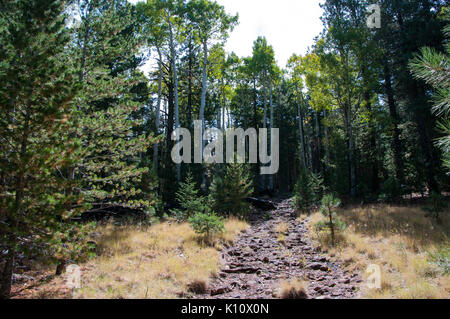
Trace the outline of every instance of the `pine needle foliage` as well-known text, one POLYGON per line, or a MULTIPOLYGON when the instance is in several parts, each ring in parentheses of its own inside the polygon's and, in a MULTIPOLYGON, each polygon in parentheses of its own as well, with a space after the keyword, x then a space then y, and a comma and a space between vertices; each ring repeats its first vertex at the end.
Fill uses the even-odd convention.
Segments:
POLYGON ((218 175, 215 177, 210 189, 210 194, 213 210, 223 215, 232 216, 244 217, 248 214, 250 207, 246 200, 253 192, 253 187, 249 172, 250 170, 249 166, 245 164, 232 163, 227 165, 223 176, 218 175))

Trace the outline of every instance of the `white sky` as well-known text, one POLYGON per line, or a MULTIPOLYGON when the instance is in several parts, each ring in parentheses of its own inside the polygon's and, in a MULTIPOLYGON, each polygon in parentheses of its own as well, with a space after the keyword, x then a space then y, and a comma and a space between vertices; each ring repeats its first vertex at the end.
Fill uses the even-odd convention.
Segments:
POLYGON ((223 5, 228 13, 232 14, 239 13, 239 25, 235 28, 228 41, 226 47, 227 51, 234 51, 240 56, 250 56, 252 52, 253 41, 259 36, 265 36, 269 44, 273 46, 278 64, 281 68, 285 66, 289 58, 293 53, 300 54, 305 54, 308 47, 312 45, 314 37, 320 34, 323 28, 320 19, 322 12, 318 0, 218 0, 216 1, 223 5))
MULTIPOLYGON (((284 68, 289 58, 293 53, 300 54, 305 54, 308 47, 312 45, 314 37, 318 35, 323 29, 320 19, 323 10, 319 7, 320 0, 215 0, 225 7, 226 11, 230 14, 234 14, 239 13, 239 24, 231 34, 226 45, 226 50, 229 52, 233 51, 239 56, 250 56, 252 52, 253 41, 259 36, 265 36, 269 44, 273 46, 277 62, 280 67, 284 68)), ((129 0, 130 2, 135 3, 143 0, 129 0)))

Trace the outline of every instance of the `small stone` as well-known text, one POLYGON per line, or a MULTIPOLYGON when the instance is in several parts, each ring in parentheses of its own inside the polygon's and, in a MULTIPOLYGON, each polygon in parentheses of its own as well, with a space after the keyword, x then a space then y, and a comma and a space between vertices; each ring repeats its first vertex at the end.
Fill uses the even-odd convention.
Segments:
POLYGON ((224 294, 231 291, 231 289, 229 287, 225 286, 223 287, 219 287, 211 290, 211 296, 215 296, 219 295, 224 294))
MULTIPOLYGON (((319 263, 312 263, 307 266, 308 269, 317 270, 321 270, 326 267, 323 264, 319 263)), ((328 267, 325 268, 328 269, 328 267)))

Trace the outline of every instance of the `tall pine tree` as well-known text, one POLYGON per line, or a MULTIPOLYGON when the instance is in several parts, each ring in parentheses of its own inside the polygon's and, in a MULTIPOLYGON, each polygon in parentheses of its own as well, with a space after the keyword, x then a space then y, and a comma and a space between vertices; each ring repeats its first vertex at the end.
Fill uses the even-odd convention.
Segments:
POLYGON ((0 3, 0 80, 2 84, 0 88, 0 184, 0 251, 4 254, 2 258, 0 284, 0 298, 9 298, 15 257, 19 254, 27 256, 31 254, 61 259, 67 256, 75 259, 74 253, 78 255, 79 234, 83 229, 72 223, 64 223, 79 211, 72 208, 82 202, 71 190, 76 186, 74 181, 64 178, 65 172, 77 162, 78 144, 68 133, 73 119, 72 100, 76 93, 76 79, 68 66, 65 52, 70 37, 65 26, 65 1, 55 0, 32 1, 24 0, 7 0, 0 3))

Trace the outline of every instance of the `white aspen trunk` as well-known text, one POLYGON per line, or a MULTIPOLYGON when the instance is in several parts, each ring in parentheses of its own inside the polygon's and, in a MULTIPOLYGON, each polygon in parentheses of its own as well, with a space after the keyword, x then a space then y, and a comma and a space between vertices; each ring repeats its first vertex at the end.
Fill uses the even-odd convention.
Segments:
POLYGON ((305 144, 304 136, 303 121, 303 115, 301 110, 301 106, 299 94, 300 94, 298 87, 297 88, 297 102, 298 108, 299 122, 300 142, 302 154, 301 153, 302 159, 302 165, 305 170, 307 167, 306 159, 305 144))
MULTIPOLYGON (((173 35, 172 25, 170 19, 169 12, 168 15, 169 32, 170 36, 170 47, 172 59, 172 63, 174 82, 174 88, 175 110, 175 129, 179 129, 179 110, 178 87, 178 78, 176 62, 176 55, 174 42, 173 35)), ((177 179, 179 183, 181 180, 181 164, 177 164, 177 179)), ((179 158, 179 147, 178 143, 179 139, 178 135, 176 140, 177 146, 177 155, 179 158)))
MULTIPOLYGON (((270 128, 271 130, 274 126, 273 127, 274 115, 273 101, 272 86, 272 82, 270 78, 269 80, 269 86, 270 112, 270 128)), ((273 180, 274 176, 270 174, 269 179, 269 186, 270 190, 273 190, 274 186, 273 180)), ((272 141, 272 136, 270 132, 270 146, 272 141)))
MULTIPOLYGON (((159 59, 158 64, 159 71, 158 80, 158 96, 156 112, 155 131, 157 136, 159 135, 160 121, 160 113, 162 94, 162 75, 163 77, 162 70, 162 57, 161 52, 159 47, 157 47, 158 55, 159 59)), ((156 175, 158 175, 159 159, 158 161, 159 149, 159 143, 156 143, 154 147, 154 171, 156 175)))
MULTIPOLYGON (((202 86, 201 101, 200 114, 199 119, 202 123, 202 160, 203 158, 203 154, 205 146, 205 140, 203 139, 203 135, 205 131, 205 122, 204 115, 206 102, 207 80, 208 49, 207 42, 206 38, 203 42, 203 51, 204 55, 203 68, 203 75, 202 86)), ((206 186, 206 179, 205 170, 203 167, 202 176, 202 187, 205 188, 206 186)))

